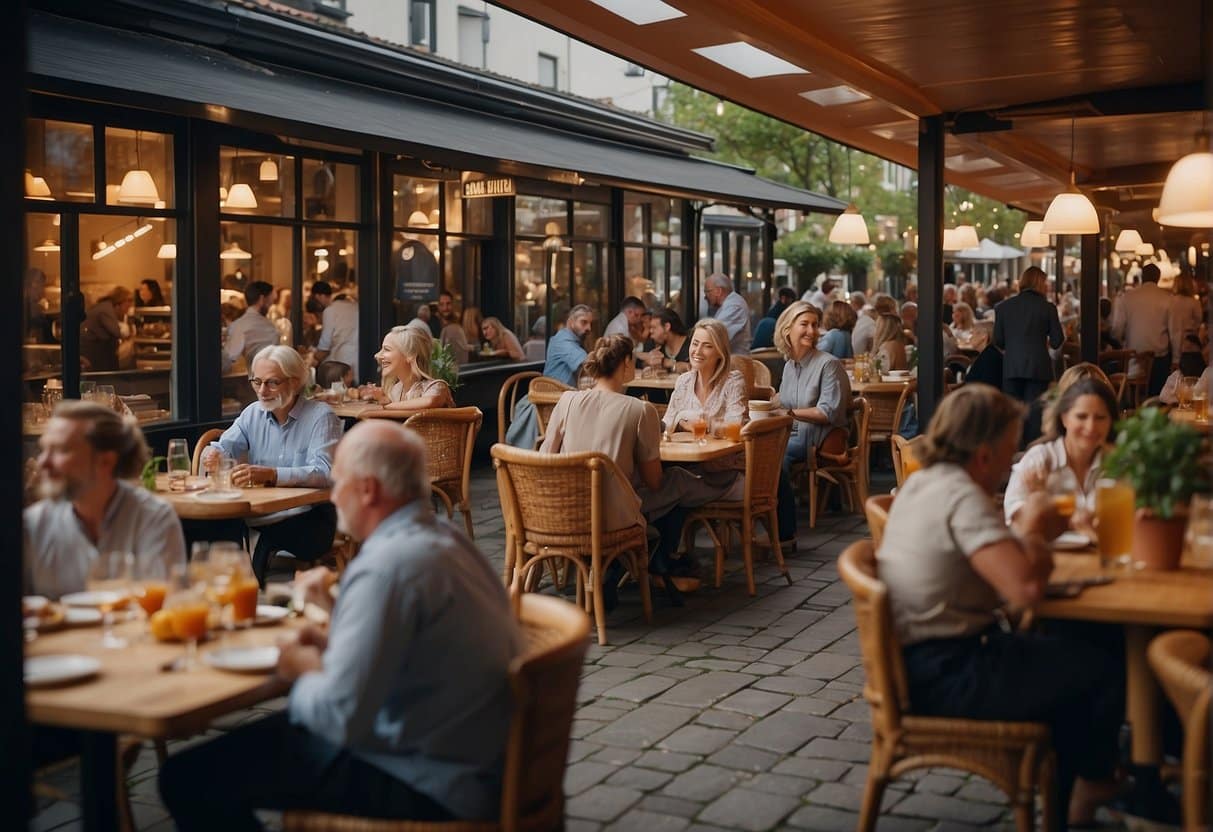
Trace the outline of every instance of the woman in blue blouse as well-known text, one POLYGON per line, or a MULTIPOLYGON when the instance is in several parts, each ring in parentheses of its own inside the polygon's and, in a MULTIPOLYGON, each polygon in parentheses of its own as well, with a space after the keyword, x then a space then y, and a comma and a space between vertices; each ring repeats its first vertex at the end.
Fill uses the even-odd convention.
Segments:
POLYGON ((832 301, 824 311, 825 321, 825 331, 818 344, 818 349, 840 359, 853 358, 852 331, 857 321, 857 314, 848 302, 841 301, 832 301))

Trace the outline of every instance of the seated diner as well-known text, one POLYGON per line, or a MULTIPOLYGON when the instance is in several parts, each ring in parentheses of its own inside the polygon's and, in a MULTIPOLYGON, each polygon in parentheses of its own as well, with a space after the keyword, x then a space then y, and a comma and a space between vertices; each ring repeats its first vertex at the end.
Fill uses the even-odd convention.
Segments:
POLYGON ((454 406, 454 400, 447 382, 430 376, 430 359, 433 341, 427 329, 407 326, 395 326, 385 335, 380 351, 374 355, 381 368, 382 386, 368 388, 371 398, 386 409, 407 412, 454 406))

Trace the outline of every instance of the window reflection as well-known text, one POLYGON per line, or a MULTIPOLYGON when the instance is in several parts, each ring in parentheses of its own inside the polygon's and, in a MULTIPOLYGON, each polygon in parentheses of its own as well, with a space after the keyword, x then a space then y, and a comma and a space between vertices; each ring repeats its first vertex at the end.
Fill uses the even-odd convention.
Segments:
POLYGON ((393 235, 390 277, 393 283, 393 299, 398 323, 404 323, 416 316, 416 308, 423 303, 436 302, 440 291, 439 240, 437 234, 406 232, 398 232, 393 235))
POLYGON ((24 289, 23 340, 23 373, 26 380, 25 398, 29 401, 41 401, 43 388, 47 379, 60 377, 62 372, 61 335, 61 220, 58 214, 31 214, 26 215, 26 268, 24 289))
POLYGON ((516 229, 519 234, 557 235, 568 235, 567 201, 527 195, 518 195, 515 202, 516 229))
POLYGON ((437 229, 440 221, 439 201, 440 182, 434 179, 397 175, 393 179, 393 222, 396 227, 425 228, 437 229))
POLYGON ((304 218, 318 220, 357 221, 359 193, 358 180, 358 169, 355 165, 322 160, 305 158, 302 165, 304 218))
POLYGON ((36 118, 29 118, 26 124, 26 152, 25 197, 35 200, 90 201, 95 200, 94 171, 94 136, 92 125, 36 118))

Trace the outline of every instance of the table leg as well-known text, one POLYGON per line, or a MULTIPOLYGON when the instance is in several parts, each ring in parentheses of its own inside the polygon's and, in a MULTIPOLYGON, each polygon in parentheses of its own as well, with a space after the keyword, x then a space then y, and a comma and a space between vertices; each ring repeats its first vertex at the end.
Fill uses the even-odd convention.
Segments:
POLYGON ((85 832, 115 832, 119 829, 118 818, 117 791, 119 773, 117 769, 117 742, 115 734, 103 732, 81 732, 81 799, 85 832))
POLYGON ((1125 625, 1126 672, 1126 716, 1132 728, 1132 744, 1131 759, 1135 765, 1158 766, 1162 761, 1160 690, 1147 661, 1147 647, 1154 633, 1154 628, 1137 625, 1125 625))

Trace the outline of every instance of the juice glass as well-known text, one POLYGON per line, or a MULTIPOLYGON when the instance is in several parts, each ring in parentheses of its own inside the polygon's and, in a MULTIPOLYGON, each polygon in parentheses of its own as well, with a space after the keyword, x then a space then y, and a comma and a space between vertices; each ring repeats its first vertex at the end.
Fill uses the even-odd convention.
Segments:
POLYGON ((1195 420, 1199 422, 1208 422, 1208 393, 1205 391, 1198 391, 1193 394, 1192 399, 1192 404, 1195 411, 1195 420))
POLYGON ((1135 493, 1132 487, 1117 480, 1102 479, 1097 482, 1096 501, 1096 527, 1101 566, 1105 569, 1129 563, 1132 546, 1135 509, 1135 493))
POLYGON ((741 438, 742 425, 740 421, 729 421, 722 424, 722 434, 724 438, 734 442, 739 442, 741 438))
POLYGON ((207 632, 210 608, 204 596, 195 590, 185 590, 169 597, 166 601, 166 608, 169 613, 170 623, 174 636, 184 641, 186 645, 182 669, 192 670, 197 665, 197 642, 205 636, 207 632))
POLYGON ((706 444, 706 437, 708 426, 704 413, 701 411, 692 411, 687 413, 685 418, 691 429, 694 439, 701 444, 706 444))
POLYGON ((255 619, 258 599, 259 586, 256 578, 250 575, 235 577, 229 591, 230 602, 232 607, 232 616, 235 626, 242 628, 251 627, 255 619))

